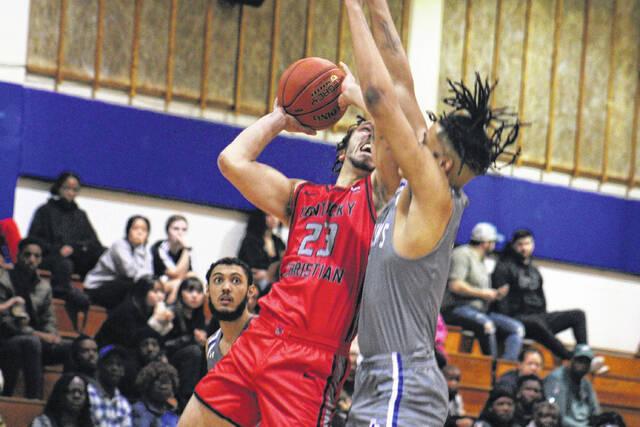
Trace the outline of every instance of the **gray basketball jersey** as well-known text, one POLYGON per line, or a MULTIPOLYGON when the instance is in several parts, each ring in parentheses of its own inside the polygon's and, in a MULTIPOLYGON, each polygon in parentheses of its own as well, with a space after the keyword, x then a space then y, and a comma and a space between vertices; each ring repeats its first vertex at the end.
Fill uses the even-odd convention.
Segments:
POLYGON ((462 213, 468 203, 468 199, 462 190, 451 189, 454 206, 453 213, 442 238, 431 252, 418 259, 408 259, 399 255, 393 246, 393 228, 401 187, 380 214, 376 223, 369 256, 364 286, 359 322, 358 340, 361 353, 366 358, 374 355, 395 352, 406 354, 425 349, 428 353, 433 353, 437 319, 447 281, 451 254, 458 229, 462 213))

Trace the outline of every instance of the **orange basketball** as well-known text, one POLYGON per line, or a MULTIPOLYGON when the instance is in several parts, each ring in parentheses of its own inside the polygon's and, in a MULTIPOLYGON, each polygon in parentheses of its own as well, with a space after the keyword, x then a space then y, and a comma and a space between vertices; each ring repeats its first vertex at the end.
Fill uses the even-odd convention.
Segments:
POLYGON ((307 57, 299 60, 290 65, 281 76, 278 87, 277 96, 286 112, 294 117, 302 124, 317 130, 328 128, 337 122, 343 114, 338 105, 338 98, 341 92, 341 85, 345 75, 335 64, 328 60, 316 57, 307 57))

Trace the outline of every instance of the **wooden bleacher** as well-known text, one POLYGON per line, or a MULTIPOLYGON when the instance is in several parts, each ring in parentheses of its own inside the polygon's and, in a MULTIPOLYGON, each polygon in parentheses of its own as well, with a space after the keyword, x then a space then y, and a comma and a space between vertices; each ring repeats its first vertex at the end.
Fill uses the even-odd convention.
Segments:
MULTIPOLYGON (((640 359, 634 358, 633 355, 602 349, 594 349, 596 354, 606 357, 605 364, 610 365, 610 371, 605 374, 588 377, 594 387, 603 411, 610 410, 615 411, 622 415, 628 426, 640 426, 640 359)), ((456 365, 461 369, 462 374, 459 391, 463 398, 467 415, 477 416, 482 408, 491 388, 491 358, 479 354, 477 340, 470 346, 467 338, 473 334, 458 327, 448 327, 448 333, 444 348, 448 351, 449 363, 456 365)), ((527 340, 526 344, 540 349, 543 353, 545 361, 542 371, 542 377, 546 376, 550 371, 561 365, 561 361, 552 355, 549 350, 537 343, 527 340)), ((496 378, 504 373, 517 367, 517 362, 505 360, 497 360, 495 372, 496 378)))
POLYGON ((46 402, 42 400, 26 399, 19 397, 6 397, 0 396, 0 413, 3 417, 6 423, 7 427, 19 427, 28 426, 34 418, 42 412, 46 402))

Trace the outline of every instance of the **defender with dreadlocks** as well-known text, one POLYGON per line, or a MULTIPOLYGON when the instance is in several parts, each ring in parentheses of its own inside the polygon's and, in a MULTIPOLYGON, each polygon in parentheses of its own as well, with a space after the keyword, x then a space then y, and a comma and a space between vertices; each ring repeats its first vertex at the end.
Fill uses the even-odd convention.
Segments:
POLYGON ((461 188, 475 176, 484 174, 506 147, 515 141, 519 126, 518 121, 501 109, 492 111, 487 104, 493 87, 477 75, 473 94, 461 83, 448 82, 453 96, 445 100, 454 110, 437 118, 428 131, 424 117, 416 121, 417 113, 409 115, 403 110, 390 75, 401 69, 410 77, 409 66, 385 0, 367 0, 371 16, 372 34, 369 29, 361 0, 345 0, 360 83, 367 108, 375 124, 375 145, 383 141, 390 147, 392 156, 399 166, 406 181, 379 214, 372 239, 360 313, 358 341, 363 360, 358 366, 348 426, 442 426, 447 415, 447 386, 434 358, 434 345, 437 317, 447 280, 452 249, 462 213, 469 201, 461 188))
MULTIPOLYGON (((274 284, 269 294, 260 300, 261 313, 235 342, 228 353, 199 383, 180 420, 180 425, 186 426, 235 424, 254 427, 259 420, 263 426, 286 425, 328 425, 344 380, 349 371, 349 347, 355 333, 356 319, 370 241, 376 216, 376 206, 385 206, 384 195, 392 195, 400 180, 397 167, 392 161, 382 163, 379 155, 387 152, 372 146, 373 124, 360 120, 338 146, 337 161, 333 168, 340 171, 335 185, 320 185, 288 178, 274 168, 257 161, 257 157, 271 140, 283 130, 311 133, 276 103, 274 110, 244 130, 223 150, 218 159, 221 172, 254 205, 278 218, 291 228, 280 272, 280 280, 274 284)), ((343 106, 355 103, 364 108, 360 89, 347 69, 340 102, 343 106)))

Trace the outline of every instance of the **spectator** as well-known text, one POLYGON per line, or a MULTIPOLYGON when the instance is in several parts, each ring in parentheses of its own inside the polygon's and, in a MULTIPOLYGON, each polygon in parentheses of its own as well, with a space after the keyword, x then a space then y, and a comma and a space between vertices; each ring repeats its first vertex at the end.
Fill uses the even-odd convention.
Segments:
POLYGON ((17 224, 13 218, 6 218, 1 220, 0 221, 0 234, 4 239, 6 246, 2 254, 6 262, 13 264, 17 261, 18 248, 18 244, 21 239, 21 236, 17 224))
POLYGON ((83 375, 89 382, 93 382, 97 381, 98 346, 94 339, 86 335, 82 334, 75 338, 71 345, 70 356, 69 360, 64 369, 64 373, 71 373, 76 372, 83 375))
POLYGON ((131 414, 131 407, 129 402, 119 391, 118 386, 124 376, 125 370, 124 361, 127 357, 127 352, 122 347, 110 345, 101 348, 99 352, 98 367, 98 380, 96 384, 89 383, 87 387, 90 403, 91 416, 95 426, 115 426, 132 427, 131 414))
POLYGON ((151 247, 151 251, 153 258, 153 265, 154 275, 159 277, 165 288, 165 292, 167 295, 167 303, 171 304, 175 302, 179 286, 183 280, 192 269, 192 258, 191 254, 192 248, 187 242, 186 237, 188 229, 188 224, 186 218, 181 215, 173 215, 168 218, 165 228, 167 235, 167 239, 158 241, 151 247))
POLYGON ((89 400, 87 394, 87 382, 83 377, 72 373, 66 373, 61 376, 55 384, 44 408, 43 413, 35 418, 30 425, 32 427, 55 427, 60 426, 77 427, 94 426, 91 418, 89 400))
POLYGON ((249 266, 238 258, 222 258, 211 265, 206 275, 209 291, 209 305, 212 315, 220 321, 220 329, 207 340, 207 370, 212 369, 215 364, 225 356, 240 334, 244 331, 255 316, 249 312, 247 306, 249 289, 253 284, 253 278, 249 266))
POLYGON ((273 276, 285 251, 285 243, 273 232, 279 225, 278 219, 274 216, 266 213, 259 209, 255 209, 250 212, 246 229, 246 233, 242 241, 238 254, 238 258, 247 263, 251 268, 255 283, 258 287, 262 296, 269 291, 271 283, 275 281, 273 276))
POLYGON ((597 415, 593 415, 590 420, 590 426, 595 427, 626 427, 626 424, 623 419, 621 415, 613 411, 607 411, 597 415))
POLYGON ((162 335, 166 335, 172 328, 173 313, 164 303, 165 294, 163 285, 151 276, 147 275, 140 278, 133 287, 132 292, 124 301, 108 314, 107 318, 96 335, 96 341, 100 347, 110 344, 116 344, 133 351, 138 344, 134 338, 134 333, 147 325, 162 335))
POLYGON ((84 288, 93 303, 111 309, 121 302, 130 291, 134 282, 143 276, 152 274, 152 256, 146 246, 150 230, 150 224, 148 218, 138 215, 134 215, 127 220, 125 237, 115 242, 108 250, 103 253, 95 267, 87 274, 84 284, 84 288))
POLYGON ((569 364, 558 368, 549 373, 544 380, 544 388, 547 398, 557 404, 560 410, 561 422, 563 427, 589 426, 589 418, 600 413, 599 402, 590 382, 584 377, 588 372, 594 356, 593 350, 587 344, 577 344, 569 364))
POLYGON ((458 247, 453 250, 447 288, 442 307, 442 312, 444 319, 447 324, 457 325, 474 332, 480 343, 483 353, 489 355, 493 358, 498 358, 498 347, 497 336, 504 338, 504 352, 501 357, 505 359, 515 360, 520 350, 524 333, 524 327, 522 323, 506 315, 490 311, 490 302, 504 298, 509 290, 509 285, 503 285, 496 289, 491 288, 491 277, 486 268, 484 262, 485 258, 493 252, 496 240, 501 239, 494 226, 488 223, 478 223, 472 230, 469 244, 458 247))
POLYGON ((514 422, 515 408, 515 400, 512 394, 507 390, 500 387, 494 387, 489 394, 489 396, 477 420, 473 425, 475 427, 521 427, 514 422))
POLYGON ((534 405, 544 399, 543 388, 543 384, 541 379, 535 375, 523 375, 518 378, 518 387, 516 397, 516 405, 514 421, 521 426, 525 426, 533 420, 534 416, 534 405))
POLYGON ((65 300, 67 309, 75 328, 78 311, 86 312, 90 304, 89 297, 81 290, 71 285, 71 277, 74 272, 83 278, 95 265, 104 249, 85 212, 78 207, 75 200, 81 188, 81 182, 79 176, 72 172, 63 172, 57 178, 50 189, 51 197, 48 202, 37 209, 32 219, 28 235, 41 241, 44 254, 41 268, 51 271, 51 283, 53 290, 53 297, 65 300))
POLYGON ((534 420, 525 426, 528 427, 560 427, 559 420, 560 420, 559 409, 557 405, 546 400, 542 400, 534 405, 534 420))
POLYGON ((46 281, 42 280, 37 271, 42 258, 41 245, 33 238, 28 237, 20 241, 18 259, 13 270, 0 270, 0 303, 10 302, 14 297, 20 297, 24 304, 15 299, 8 313, 0 313, 0 366, 5 376, 4 395, 12 396, 19 371, 22 370, 25 378, 25 392, 27 398, 42 398, 43 372, 43 365, 62 363, 65 358, 68 346, 62 342, 57 330, 53 306, 51 285, 46 281))
POLYGON ((522 350, 518 356, 518 364, 517 368, 506 372, 499 377, 496 384, 508 389, 514 396, 517 392, 517 385, 519 377, 527 375, 535 375, 539 377, 543 367, 544 357, 541 351, 534 347, 527 347, 522 350))
POLYGON ((196 385, 206 372, 206 363, 205 348, 207 340, 204 309, 204 288, 202 282, 196 277, 187 277, 181 283, 178 292, 176 304, 173 308, 175 316, 173 322, 174 326, 165 339, 164 345, 171 364, 178 370, 180 385, 176 392, 181 409, 186 404, 196 385))
POLYGON ((156 361, 144 367, 138 374, 135 382, 142 399, 133 405, 132 412, 133 427, 153 427, 157 426, 168 427, 173 427, 177 425, 178 417, 175 412, 175 392, 177 391, 179 382, 177 371, 169 364, 164 362, 156 361))
MULTIPOLYGON (((539 271, 532 262, 532 255, 534 248, 534 239, 532 233, 524 228, 514 232, 511 242, 506 247, 502 257, 497 262, 492 278, 493 287, 509 286, 509 291, 506 297, 497 303, 498 310, 505 315, 515 317, 524 324, 527 337, 537 341, 545 346, 554 354, 564 360, 571 359, 572 353, 556 338, 555 334, 571 327, 577 344, 587 344, 587 331, 585 313, 579 309, 564 311, 547 312, 542 277, 539 271)), ((608 371, 608 367, 602 365, 603 357, 597 357, 594 362, 594 371, 601 373, 608 371)))
POLYGON ((447 365, 442 368, 442 372, 448 387, 448 398, 449 398, 447 418, 445 424, 446 427, 470 427, 473 423, 473 419, 466 416, 462 397, 458 392, 458 390, 461 378, 461 371, 456 365, 447 365))

